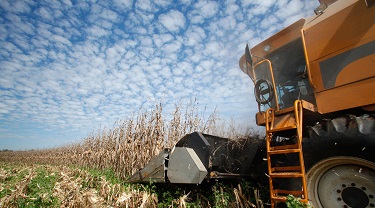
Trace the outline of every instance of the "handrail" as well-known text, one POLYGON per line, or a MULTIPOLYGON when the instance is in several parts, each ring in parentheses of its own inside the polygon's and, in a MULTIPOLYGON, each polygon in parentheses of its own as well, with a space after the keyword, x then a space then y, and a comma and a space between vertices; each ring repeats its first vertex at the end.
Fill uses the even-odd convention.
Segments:
MULTIPOLYGON (((276 110, 279 110, 279 102, 278 95, 276 90, 276 86, 274 77, 272 65, 271 61, 267 59, 263 59, 263 60, 259 62, 254 65, 253 69, 254 83, 256 79, 257 80, 256 74, 255 71, 256 67, 261 64, 265 62, 267 62, 268 63, 271 76, 274 93, 275 97, 276 105, 276 110)), ((259 102, 258 105, 260 106, 259 102)), ((260 110, 260 107, 259 108, 260 110)))
MULTIPOLYGON (((303 105, 302 100, 296 100, 294 104, 295 112, 295 118, 297 130, 298 148, 302 150, 303 129, 303 105)), ((306 182, 304 160, 302 151, 299 153, 299 157, 301 168, 301 173, 304 175, 302 185, 303 191, 305 194, 304 198, 307 200, 308 200, 308 195, 306 182)))

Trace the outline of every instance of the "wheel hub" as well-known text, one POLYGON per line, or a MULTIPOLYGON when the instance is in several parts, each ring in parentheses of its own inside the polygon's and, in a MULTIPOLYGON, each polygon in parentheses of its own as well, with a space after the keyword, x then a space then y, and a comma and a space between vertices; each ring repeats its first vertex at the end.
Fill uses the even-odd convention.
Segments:
POLYGON ((311 200, 314 207, 340 207, 347 208, 351 207, 356 208, 375 207, 375 201, 374 197, 375 193, 375 187, 373 182, 375 181, 375 164, 358 158, 342 157, 338 157, 334 158, 331 158, 318 163, 312 168, 310 170, 308 174, 308 187, 309 199, 311 200))
MULTIPOLYGON (((346 204, 351 207, 367 207, 365 206, 369 205, 369 196, 363 191, 367 189, 364 187, 359 188, 355 187, 355 183, 351 183, 352 187, 347 187, 343 189, 341 193, 341 197, 338 197, 338 201, 343 200, 345 204, 346 204)), ((343 184, 342 184, 343 187, 347 185, 343 184)))

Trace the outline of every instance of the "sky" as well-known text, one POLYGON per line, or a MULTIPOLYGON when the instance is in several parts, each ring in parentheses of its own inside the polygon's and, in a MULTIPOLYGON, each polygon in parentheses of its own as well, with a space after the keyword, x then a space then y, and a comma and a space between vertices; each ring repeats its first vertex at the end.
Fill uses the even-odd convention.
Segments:
POLYGON ((244 51, 246 43, 253 46, 301 18, 312 16, 313 11, 319 4, 318 0, 239 0, 217 1, 122 0, 85 1, 57 0, 50 1, 38 0, 0 0, 0 149, 24 150, 54 147, 79 141, 92 132, 106 126, 111 126, 116 120, 129 118, 141 109, 152 109, 156 103, 162 102, 164 113, 172 112, 176 104, 181 103, 185 104, 195 99, 199 109, 206 108, 208 113, 216 112, 223 121, 235 120, 240 125, 254 126, 254 116, 258 109, 253 94, 253 84, 248 76, 239 69, 238 62, 244 51))

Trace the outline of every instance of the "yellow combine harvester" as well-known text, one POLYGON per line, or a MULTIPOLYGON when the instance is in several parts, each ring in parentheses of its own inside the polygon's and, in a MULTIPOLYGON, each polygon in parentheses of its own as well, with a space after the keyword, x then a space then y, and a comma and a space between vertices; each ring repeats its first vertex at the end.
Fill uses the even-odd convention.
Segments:
POLYGON ((270 192, 272 206, 286 200, 285 195, 291 194, 301 198, 305 202, 310 201, 314 207, 375 207, 375 177, 375 154, 373 153, 375 142, 373 114, 375 107, 375 0, 347 0, 331 1, 322 1, 320 6, 315 10, 316 16, 298 21, 249 50, 247 46, 244 54, 240 60, 240 67, 255 83, 255 95, 259 108, 256 118, 257 124, 266 127, 266 143, 270 192))
POLYGON ((227 139, 199 133, 193 133, 182 138, 172 150, 166 149, 156 157, 144 168, 133 175, 130 182, 145 182, 199 184, 206 180, 214 178, 253 177, 260 181, 269 181, 271 204, 275 208, 279 202, 286 202, 286 196, 291 194, 316 207, 334 208, 339 207, 375 207, 375 46, 375 0, 320 0, 321 5, 315 10, 316 15, 296 22, 250 49, 246 46, 245 54, 240 58, 239 66, 254 82, 254 91, 259 111, 256 115, 257 125, 266 127, 266 140, 232 142, 227 139))

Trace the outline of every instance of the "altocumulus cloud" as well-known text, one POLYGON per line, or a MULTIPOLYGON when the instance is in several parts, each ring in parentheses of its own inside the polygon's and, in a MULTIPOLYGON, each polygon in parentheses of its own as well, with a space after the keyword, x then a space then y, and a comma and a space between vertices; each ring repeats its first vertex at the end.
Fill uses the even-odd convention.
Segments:
POLYGON ((185 27, 185 18, 184 14, 176 10, 172 10, 165 14, 160 15, 159 18, 160 23, 167 29, 171 32, 176 32, 185 27))
POLYGON ((79 140, 91 131, 132 115, 141 108, 148 109, 156 103, 163 100, 165 112, 171 112, 177 102, 185 103, 196 97, 200 105, 207 107, 209 113, 217 108, 221 118, 226 119, 234 118, 239 123, 251 126, 257 107, 252 94, 252 83, 238 68, 238 61, 244 50, 245 43, 253 45, 302 17, 312 15, 314 8, 318 5, 318 1, 287 0, 271 1, 258 0, 198 1, 157 1, 145 0, 81 1, 61 0, 57 1, 9 0, 1 0, 0 8, 0 149, 26 149, 50 147, 79 140))

